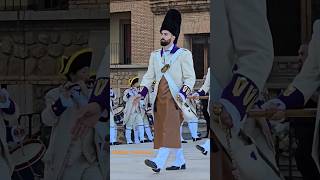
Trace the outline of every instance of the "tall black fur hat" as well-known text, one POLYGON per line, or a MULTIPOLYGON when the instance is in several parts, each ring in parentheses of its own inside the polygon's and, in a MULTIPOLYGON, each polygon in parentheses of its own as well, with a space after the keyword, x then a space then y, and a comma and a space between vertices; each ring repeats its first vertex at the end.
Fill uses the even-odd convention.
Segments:
POLYGON ((162 24, 161 28, 160 29, 160 33, 163 30, 167 30, 173 34, 176 38, 175 37, 174 44, 176 44, 177 43, 180 32, 181 20, 181 14, 178 10, 174 9, 170 9, 167 13, 162 24))

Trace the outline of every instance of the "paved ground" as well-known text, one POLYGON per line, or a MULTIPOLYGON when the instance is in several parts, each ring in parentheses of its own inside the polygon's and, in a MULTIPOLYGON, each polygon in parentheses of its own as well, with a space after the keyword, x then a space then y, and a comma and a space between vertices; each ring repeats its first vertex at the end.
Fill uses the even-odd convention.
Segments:
MULTIPOLYGON (((152 143, 148 143, 133 145, 125 145, 111 146, 110 149, 111 153, 110 160, 111 170, 110 179, 113 180, 150 180, 148 179, 157 180, 210 180, 210 175, 209 170, 210 164, 209 155, 205 156, 200 153, 195 147, 196 144, 201 144, 205 141, 202 140, 195 143, 189 140, 188 143, 183 145, 186 162, 187 170, 173 171, 175 172, 162 170, 159 174, 156 174, 149 168, 144 164, 144 160, 148 158, 153 158, 155 154, 152 143)), ((171 165, 170 162, 173 162, 173 156, 171 155, 167 163, 167 167, 171 165)))

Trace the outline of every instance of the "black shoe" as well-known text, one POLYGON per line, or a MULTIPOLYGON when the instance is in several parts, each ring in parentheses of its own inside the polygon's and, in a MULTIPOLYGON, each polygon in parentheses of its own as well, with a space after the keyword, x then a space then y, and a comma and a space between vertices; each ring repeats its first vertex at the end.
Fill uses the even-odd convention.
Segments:
POLYGON ((120 145, 120 143, 118 142, 115 142, 111 143, 108 144, 112 145, 120 145))
POLYGON ((145 160, 145 165, 146 165, 151 168, 157 170, 158 168, 155 162, 152 161, 148 159, 145 160))
POLYGON ((155 173, 159 173, 160 171, 159 167, 158 169, 152 169, 155 173))
POLYGON ((154 142, 151 140, 145 140, 145 142, 154 142))
POLYGON ((192 138, 194 142, 197 141, 201 140, 203 138, 199 137, 197 138, 192 138))
POLYGON ((186 169, 186 165, 184 163, 183 165, 179 167, 177 166, 175 166, 167 167, 166 170, 185 170, 186 169))
POLYGON ((197 133, 198 137, 201 137, 201 133, 199 132, 197 133))
POLYGON ((147 142, 145 140, 141 140, 140 143, 142 143, 147 142))
POLYGON ((186 140, 182 140, 181 143, 187 143, 187 141, 186 140))
POLYGON ((207 155, 207 151, 201 146, 200 145, 196 145, 196 148, 202 152, 202 154, 207 155))
POLYGON ((133 144, 133 142, 129 142, 131 143, 126 143, 129 144, 133 144))

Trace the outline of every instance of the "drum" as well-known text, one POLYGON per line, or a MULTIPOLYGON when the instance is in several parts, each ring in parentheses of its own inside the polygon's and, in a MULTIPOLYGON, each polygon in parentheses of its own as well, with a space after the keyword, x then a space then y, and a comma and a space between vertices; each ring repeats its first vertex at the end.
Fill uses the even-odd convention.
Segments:
POLYGON ((43 178, 44 166, 43 162, 41 160, 46 150, 46 148, 44 144, 39 140, 35 139, 31 139, 26 141, 22 143, 22 145, 10 151, 11 156, 12 160, 15 165, 15 168, 12 176, 12 180, 33 180, 41 178, 43 178))
POLYGON ((120 106, 116 107, 113 111, 114 111, 114 120, 117 125, 123 125, 124 113, 124 107, 120 106))

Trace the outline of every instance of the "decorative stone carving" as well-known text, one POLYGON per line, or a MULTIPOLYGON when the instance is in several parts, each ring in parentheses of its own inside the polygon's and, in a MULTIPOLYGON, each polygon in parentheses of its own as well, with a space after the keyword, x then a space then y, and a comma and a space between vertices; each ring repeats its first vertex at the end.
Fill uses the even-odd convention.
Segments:
POLYGON ((37 59, 31 58, 27 59, 26 58, 25 67, 26 76, 35 75, 36 75, 37 67, 37 59))
POLYGON ((51 42, 55 44, 56 43, 58 43, 60 38, 60 34, 56 32, 51 32, 50 35, 51 42))
POLYGON ((61 37, 61 41, 60 39, 62 45, 67 46, 71 45, 72 41, 72 33, 68 32, 63 32, 65 33, 62 33, 61 37))
POLYGON ((25 36, 25 40, 27 45, 31 45, 35 44, 36 40, 36 39, 33 32, 26 32, 25 36))
POLYGON ((57 72, 57 63, 58 65, 57 59, 47 56, 42 58, 38 61, 38 63, 39 75, 43 75, 46 76, 51 75, 55 75, 59 74, 57 72))
POLYGON ((20 32, 21 33, 18 33, 12 34, 12 38, 15 43, 19 44, 23 44, 25 40, 24 34, 20 32))
POLYGON ((38 59, 46 55, 47 53, 47 47, 42 45, 35 45, 37 46, 32 46, 30 47, 31 51, 31 55, 34 57, 38 59))
POLYGON ((14 56, 21 59, 25 59, 29 56, 28 52, 28 48, 26 46, 20 45, 18 45, 14 47, 14 56))
POLYGON ((48 49, 48 53, 50 57, 51 56, 55 58, 56 58, 62 55, 64 51, 64 47, 62 45, 58 44, 51 44, 53 45, 49 45, 48 49))
POLYGON ((82 32, 81 33, 75 34, 73 37, 72 43, 78 45, 84 45, 88 43, 88 33, 82 32))
POLYGON ((0 43, 0 47, 1 51, 2 52, 9 55, 10 54, 12 53, 13 49, 13 44, 12 40, 8 37, 3 37, 5 38, 1 39, 0 43))
POLYGON ((23 76, 24 74, 24 60, 14 57, 11 57, 9 60, 8 71, 8 75, 11 76, 23 76))
POLYGON ((48 35, 44 33, 40 33, 38 36, 38 39, 41 44, 48 45, 49 43, 49 36, 48 35))

